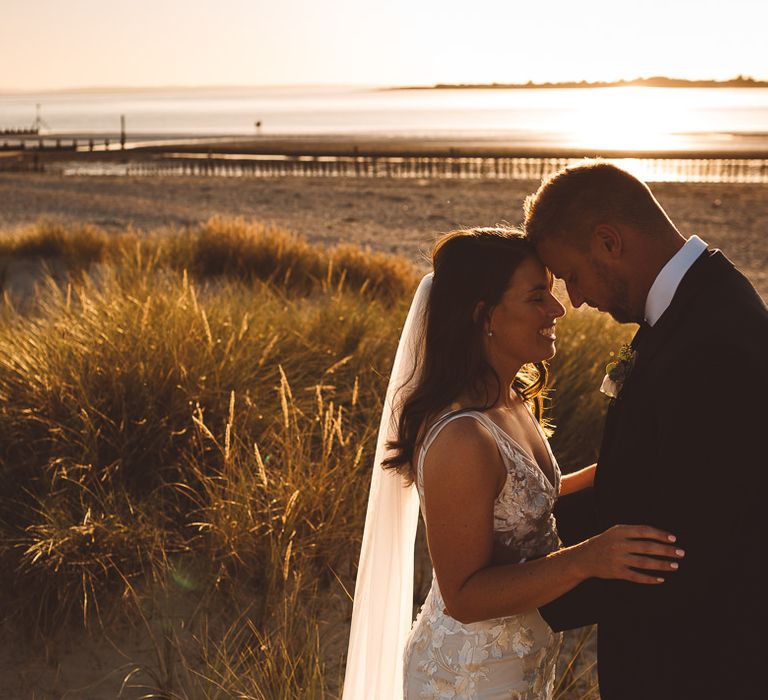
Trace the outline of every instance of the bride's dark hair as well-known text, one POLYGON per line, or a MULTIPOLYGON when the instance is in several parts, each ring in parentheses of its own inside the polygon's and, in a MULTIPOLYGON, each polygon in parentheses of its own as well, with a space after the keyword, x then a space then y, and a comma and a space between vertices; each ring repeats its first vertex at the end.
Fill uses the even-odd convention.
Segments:
MULTIPOLYGON (((398 439, 387 444, 393 454, 383 461, 383 466, 396 470, 412 483, 415 476, 413 458, 422 427, 466 391, 478 396, 485 395, 484 403, 470 408, 485 410, 496 404, 504 388, 498 375, 485 358, 483 344, 484 322, 493 307, 498 304, 519 264, 536 253, 522 232, 512 228, 497 227, 460 230, 446 234, 437 241, 432 252, 434 275, 427 305, 424 344, 424 357, 417 359, 422 375, 412 391, 407 380, 408 396, 404 402, 398 425, 398 439), (496 381, 496 396, 491 396, 487 389, 489 377, 496 381), (479 303, 483 311, 478 315, 475 311, 479 303)), ((542 392, 546 384, 547 370, 543 362, 524 367, 514 381, 514 387, 523 398, 531 402, 538 421, 542 420, 542 392)))

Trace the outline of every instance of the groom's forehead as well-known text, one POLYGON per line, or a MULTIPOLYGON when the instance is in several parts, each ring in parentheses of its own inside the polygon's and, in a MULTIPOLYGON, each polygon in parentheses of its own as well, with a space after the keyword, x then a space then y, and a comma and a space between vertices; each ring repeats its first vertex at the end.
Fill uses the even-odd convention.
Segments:
POLYGON ((563 278, 567 276, 572 268, 579 263, 580 255, 579 251, 572 246, 564 242, 557 239, 545 239, 536 246, 537 253, 544 264, 556 277, 563 278))

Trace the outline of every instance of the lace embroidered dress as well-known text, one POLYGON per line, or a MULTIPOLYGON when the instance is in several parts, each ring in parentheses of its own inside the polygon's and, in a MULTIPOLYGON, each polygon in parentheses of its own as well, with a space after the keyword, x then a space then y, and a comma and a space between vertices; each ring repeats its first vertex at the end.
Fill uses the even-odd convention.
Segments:
MULTIPOLYGON (((431 588, 410 632, 404 654, 404 700, 430 699, 475 700, 548 700, 552 698, 557 658, 562 636, 552 632, 537 610, 511 616, 464 624, 447 615, 436 577, 433 572, 431 588)), ((535 419, 530 415, 545 442, 553 468, 554 485, 545 475, 530 455, 489 417, 477 411, 462 411, 442 416, 428 431, 418 456, 416 484, 424 517, 423 468, 425 454, 441 429, 455 418, 470 416, 485 426, 495 439, 507 471, 507 480, 494 505, 494 536, 496 540, 520 553, 520 562, 543 556, 557 549, 559 544, 553 513, 553 508, 560 489, 560 471, 544 435, 535 419)))

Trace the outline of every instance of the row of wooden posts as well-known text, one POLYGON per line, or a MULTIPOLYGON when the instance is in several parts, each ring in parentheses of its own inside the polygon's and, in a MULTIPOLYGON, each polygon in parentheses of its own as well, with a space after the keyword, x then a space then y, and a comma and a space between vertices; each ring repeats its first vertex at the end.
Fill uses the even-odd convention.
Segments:
MULTIPOLYGON (((447 179, 451 178, 521 180, 539 179, 579 160, 566 158, 466 157, 319 157, 315 158, 281 158, 252 160, 182 159, 156 162, 148 161, 126 163, 126 175, 233 176, 271 177, 290 176, 410 178, 447 179)), ((652 180, 678 179, 703 182, 768 183, 768 159, 641 159, 641 163, 646 172, 645 179, 652 180)))
POLYGON ((30 128, 20 127, 18 128, 6 128, 0 129, 0 136, 34 136, 39 134, 39 129, 35 128, 30 128))
POLYGON ((97 139, 57 138, 53 139, 39 138, 37 139, 3 140, 0 144, 0 151, 71 151, 86 150, 90 151, 99 150, 109 150, 119 144, 122 150, 126 144, 123 140, 97 139))
POLYGON ((127 164, 127 174, 150 174, 154 170, 183 175, 234 176, 302 176, 337 177, 429 178, 440 179, 450 178, 532 179, 566 166, 568 159, 554 158, 521 158, 499 157, 472 158, 464 157, 428 157, 323 156, 317 157, 262 158, 254 160, 179 159, 173 162, 165 161, 161 163, 144 162, 127 164))
MULTIPOLYGON (((80 161, 48 160, 43 153, 32 151, 18 159, 0 158, 0 168, 46 172, 62 172, 88 174, 119 174, 133 176, 197 176, 264 177, 299 176, 308 177, 364 177, 395 178, 535 180, 579 161, 567 158, 527 158, 502 156, 488 157, 432 156, 428 157, 364 156, 300 156, 218 157, 214 154, 198 157, 158 158, 139 158, 137 153, 127 160, 116 160, 114 156, 104 160, 100 157, 89 157, 80 161)), ((679 179, 694 182, 768 183, 768 159, 712 159, 638 159, 645 180, 658 181, 679 179)))

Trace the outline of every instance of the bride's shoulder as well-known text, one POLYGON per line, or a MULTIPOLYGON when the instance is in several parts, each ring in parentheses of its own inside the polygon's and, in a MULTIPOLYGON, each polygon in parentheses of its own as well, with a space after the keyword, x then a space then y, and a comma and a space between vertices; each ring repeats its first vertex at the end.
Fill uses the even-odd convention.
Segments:
POLYGON ((453 424, 471 424, 477 422, 472 420, 466 421, 461 421, 460 419, 466 416, 472 417, 473 412, 456 402, 434 411, 425 418, 420 427, 417 439, 417 445, 421 445, 425 443, 430 444, 441 434, 448 429, 449 435, 456 430, 456 425, 449 427, 453 424))
POLYGON ((454 468, 460 472, 466 471, 468 467, 473 471, 480 465, 488 465, 494 471, 504 470, 495 438, 491 433, 477 418, 476 412, 459 410, 442 413, 434 418, 427 426, 422 439, 426 448, 424 459, 424 474, 433 469, 439 469, 441 476, 446 476, 448 471, 454 468))

